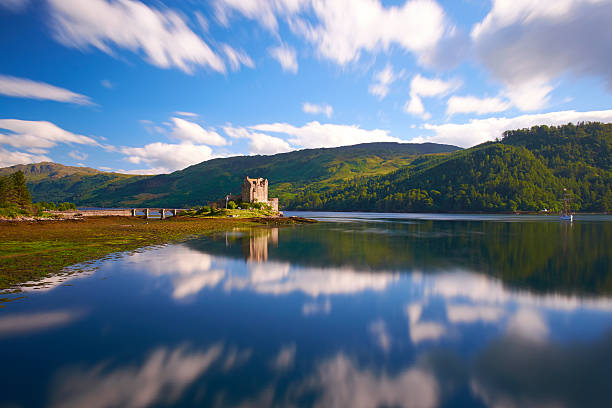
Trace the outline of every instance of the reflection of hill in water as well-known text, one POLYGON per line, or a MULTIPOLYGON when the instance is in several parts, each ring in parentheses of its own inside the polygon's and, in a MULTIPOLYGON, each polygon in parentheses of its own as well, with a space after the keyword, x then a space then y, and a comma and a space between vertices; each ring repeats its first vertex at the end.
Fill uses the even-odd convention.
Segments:
POLYGON ((559 291, 569 293, 612 293, 612 250, 605 245, 612 241, 612 222, 572 224, 549 222, 419 221, 413 222, 324 223, 292 228, 257 228, 220 234, 211 239, 195 240, 188 243, 189 247, 206 253, 234 257, 241 257, 250 262, 281 261, 303 266, 320 267, 348 267, 364 271, 392 270, 433 272, 458 268, 476 271, 498 277, 507 283, 538 291, 559 291))

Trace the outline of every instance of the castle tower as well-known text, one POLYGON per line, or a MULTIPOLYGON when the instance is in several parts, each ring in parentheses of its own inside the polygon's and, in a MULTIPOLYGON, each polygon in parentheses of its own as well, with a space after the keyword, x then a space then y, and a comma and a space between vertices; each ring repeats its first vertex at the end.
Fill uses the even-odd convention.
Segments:
POLYGON ((252 178, 246 177, 243 183, 242 188, 242 201, 247 202, 261 202, 268 203, 268 180, 261 178, 252 178))

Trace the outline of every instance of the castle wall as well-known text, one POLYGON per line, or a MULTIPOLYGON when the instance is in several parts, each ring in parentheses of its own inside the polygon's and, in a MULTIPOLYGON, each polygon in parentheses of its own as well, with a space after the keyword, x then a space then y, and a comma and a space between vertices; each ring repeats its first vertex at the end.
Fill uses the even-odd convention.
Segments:
POLYGON ((277 212, 279 207, 278 198, 268 199, 268 180, 261 178, 254 179, 246 177, 242 185, 242 201, 252 203, 258 202, 261 203, 266 203, 271 206, 274 211, 277 212))
POLYGON ((252 179, 247 177, 243 183, 242 188, 242 200, 246 202, 268 202, 268 183, 267 179, 260 178, 256 179, 252 179))

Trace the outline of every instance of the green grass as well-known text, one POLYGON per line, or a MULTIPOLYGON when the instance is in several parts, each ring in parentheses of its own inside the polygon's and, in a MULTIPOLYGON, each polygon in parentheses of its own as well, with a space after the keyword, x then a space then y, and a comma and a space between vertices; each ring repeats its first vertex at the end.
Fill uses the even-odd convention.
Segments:
POLYGON ((219 209, 215 210, 211 213, 197 214, 197 211, 194 210, 182 213, 181 215, 196 218, 237 218, 242 219, 246 218, 267 217, 272 217, 277 215, 274 211, 270 210, 252 208, 250 209, 219 209))
POLYGON ((0 207, 0 218, 9 218, 9 219, 26 216, 28 216, 31 214, 26 210, 22 209, 18 207, 0 207))
POLYGON ((0 289, 5 289, 23 282, 40 279, 51 274, 58 273, 67 266, 100 258, 113 253, 134 250, 145 246, 156 245, 183 240, 189 237, 216 232, 230 228, 251 226, 255 224, 252 220, 243 218, 211 217, 206 218, 178 217, 165 220, 146 220, 137 218, 106 217, 75 221, 0 222, 0 289))

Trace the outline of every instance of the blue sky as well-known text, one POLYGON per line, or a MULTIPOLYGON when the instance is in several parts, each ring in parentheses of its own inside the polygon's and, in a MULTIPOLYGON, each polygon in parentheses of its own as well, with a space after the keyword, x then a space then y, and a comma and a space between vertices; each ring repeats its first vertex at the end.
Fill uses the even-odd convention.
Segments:
POLYGON ((612 122, 612 0, 559 0, 551 3, 522 0, 387 1, 375 0, 0 0, 0 166, 51 160, 68 165, 83 165, 105 170, 153 174, 173 171, 211 158, 242 154, 270 154, 304 148, 328 147, 378 141, 440 142, 466 147, 499 137, 504 130, 542 124, 560 124, 585 120, 612 122))

